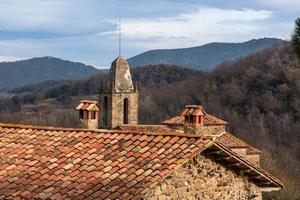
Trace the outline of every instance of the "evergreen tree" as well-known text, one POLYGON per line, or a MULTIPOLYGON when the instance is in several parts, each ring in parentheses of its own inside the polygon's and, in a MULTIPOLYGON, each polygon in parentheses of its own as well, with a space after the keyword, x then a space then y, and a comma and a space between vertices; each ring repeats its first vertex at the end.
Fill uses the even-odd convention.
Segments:
POLYGON ((297 18, 295 22, 295 27, 294 32, 292 36, 292 42, 295 52, 300 60, 300 18, 297 18))

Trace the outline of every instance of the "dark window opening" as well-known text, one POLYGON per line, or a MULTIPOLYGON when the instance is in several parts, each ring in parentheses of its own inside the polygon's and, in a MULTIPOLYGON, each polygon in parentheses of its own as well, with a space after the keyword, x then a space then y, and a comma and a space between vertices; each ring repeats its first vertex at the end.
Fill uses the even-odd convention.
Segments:
POLYGON ((196 122, 196 117, 192 115, 189 115, 185 116, 185 119, 186 123, 195 124, 196 122))
POLYGON ((196 124, 196 116, 192 116, 191 118, 191 122, 192 124, 196 124))
POLYGON ((80 119, 83 119, 83 110, 79 110, 79 115, 80 119))
POLYGON ((95 119, 96 117, 96 112, 95 111, 91 111, 91 119, 95 119))
POLYGON ((128 98, 125 98, 124 101, 124 105, 123 103, 124 109, 123 107, 124 111, 123 109, 124 124, 128 124, 128 98))
POLYGON ((106 126, 108 125, 108 97, 106 96, 104 96, 103 105, 103 110, 104 108, 103 114, 104 112, 103 121, 103 125, 106 126))
POLYGON ((88 119, 88 112, 86 111, 83 112, 83 117, 84 119, 88 119))

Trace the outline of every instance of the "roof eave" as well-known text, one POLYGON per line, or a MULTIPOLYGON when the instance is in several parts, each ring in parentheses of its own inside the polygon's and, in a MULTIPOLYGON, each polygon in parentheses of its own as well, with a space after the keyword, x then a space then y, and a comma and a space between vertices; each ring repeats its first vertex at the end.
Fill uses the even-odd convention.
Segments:
POLYGON ((245 174, 248 175, 250 179, 256 182, 260 182, 260 187, 265 188, 283 188, 284 186, 282 182, 280 180, 268 173, 266 171, 250 162, 242 158, 238 154, 234 152, 229 148, 228 148, 219 142, 217 140, 212 146, 218 149, 221 152, 216 152, 216 155, 220 153, 226 155, 226 157, 224 157, 224 162, 226 158, 229 164, 226 166, 230 166, 232 167, 243 171, 247 173, 245 174))

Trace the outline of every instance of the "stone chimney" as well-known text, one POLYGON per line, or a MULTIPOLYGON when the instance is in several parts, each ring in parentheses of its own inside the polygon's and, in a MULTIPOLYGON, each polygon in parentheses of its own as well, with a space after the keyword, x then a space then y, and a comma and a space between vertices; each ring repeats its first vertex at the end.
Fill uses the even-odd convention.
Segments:
POLYGON ((190 134, 208 136, 218 135, 224 132, 226 127, 227 122, 224 121, 206 113, 202 106, 196 105, 186 105, 183 112, 181 113, 181 117, 185 118, 184 119, 184 132, 190 134))
POLYGON ((186 105, 184 110, 181 114, 184 118, 184 123, 186 124, 203 125, 204 123, 204 115, 206 114, 202 106, 194 105, 186 105))
POLYGON ((98 120, 100 108, 97 102, 98 101, 82 100, 78 106, 76 108, 79 112, 79 127, 82 128, 94 130, 92 129, 98 129, 98 120))

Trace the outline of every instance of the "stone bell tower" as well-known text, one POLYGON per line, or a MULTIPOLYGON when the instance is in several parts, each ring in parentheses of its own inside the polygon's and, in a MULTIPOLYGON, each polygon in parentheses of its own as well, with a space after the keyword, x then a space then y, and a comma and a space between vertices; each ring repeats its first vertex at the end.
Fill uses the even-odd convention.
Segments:
POLYGON ((137 88, 134 88, 131 76, 129 64, 128 64, 127 60, 119 56, 113 61, 111 65, 109 82, 108 86, 107 91, 101 92, 100 97, 100 106, 103 110, 100 114, 100 127, 103 128, 112 129, 116 128, 121 125, 128 124, 134 125, 138 123, 138 93, 137 88))

